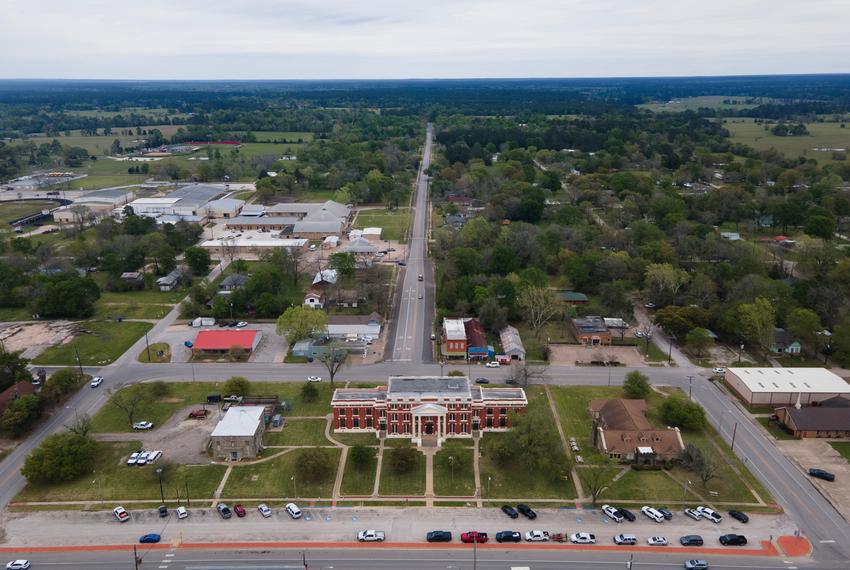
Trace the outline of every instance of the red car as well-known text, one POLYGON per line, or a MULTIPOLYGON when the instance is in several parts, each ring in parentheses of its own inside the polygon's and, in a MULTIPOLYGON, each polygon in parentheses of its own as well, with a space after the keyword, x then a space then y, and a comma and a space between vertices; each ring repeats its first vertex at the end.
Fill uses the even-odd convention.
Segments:
POLYGON ((484 543, 488 542, 488 536, 486 532, 469 531, 461 534, 461 542, 466 543, 484 543))
POLYGON ((242 504, 236 504, 233 509, 236 515, 241 518, 246 516, 246 511, 242 504))

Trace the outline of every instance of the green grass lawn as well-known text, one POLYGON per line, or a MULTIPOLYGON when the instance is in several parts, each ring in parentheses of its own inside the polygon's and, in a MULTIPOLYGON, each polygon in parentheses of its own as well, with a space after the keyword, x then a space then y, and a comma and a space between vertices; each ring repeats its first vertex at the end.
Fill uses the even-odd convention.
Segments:
POLYGON ((31 320, 33 314, 27 308, 21 307, 6 307, 4 308, 0 308, 0 321, 7 322, 18 321, 31 320))
POLYGON ((294 498, 302 497, 315 498, 331 498, 340 454, 339 449, 324 449, 334 460, 332 469, 319 481, 309 482, 298 474, 299 459, 304 450, 294 450, 272 460, 253 465, 236 466, 233 470, 223 492, 223 498, 264 498, 271 497, 294 498), (296 477, 294 484, 292 478, 296 477))
POLYGON ((472 496, 475 491, 473 460, 473 448, 464 446, 453 445, 448 441, 434 458, 434 486, 435 494, 439 496, 472 496), (453 458, 453 465, 449 458, 453 458))
MULTIPOLYGON (((65 483, 48 485, 28 484, 14 500, 19 501, 59 501, 106 500, 116 502, 127 499, 147 499, 160 501, 158 478, 154 468, 150 466, 138 467, 126 466, 126 460, 130 453, 139 449, 139 442, 125 443, 99 443, 93 473, 65 483)), ((160 460, 160 467, 164 466, 163 483, 166 498, 170 500, 176 499, 176 488, 180 489, 181 496, 185 495, 185 483, 188 483, 190 499, 211 499, 217 486, 220 482, 226 467, 213 465, 191 466, 168 464, 166 457, 160 460)))
POLYGON ((172 305, 147 304, 129 303, 131 304, 118 304, 104 303, 99 299, 95 304, 95 311, 94 318, 99 319, 114 319, 118 317, 122 317, 126 319, 160 319, 166 316, 172 308, 172 305))
POLYGON ((388 213, 386 210, 367 210, 358 213, 355 223, 355 227, 361 229, 368 227, 380 227, 384 229, 381 238, 384 240, 401 240, 405 235, 409 226, 411 218, 411 214, 408 208, 394 210, 388 213))
POLYGON ((331 445, 331 442, 324 436, 324 432, 326 424, 326 420, 288 420, 282 431, 278 432, 266 432, 264 436, 264 445, 299 446, 326 445, 331 445))
POLYGON ((179 289, 168 292, 164 292, 157 290, 149 290, 118 292, 114 292, 106 291, 102 292, 99 301, 106 304, 175 304, 181 301, 188 295, 188 291, 184 289, 179 289))
MULTIPOLYGON (((681 501, 684 488, 679 485, 667 474, 661 471, 639 471, 631 470, 609 486, 601 498, 604 502, 620 500, 644 500, 658 504, 663 504, 675 501, 681 501)), ((693 500, 695 496, 691 495, 685 500, 693 500)))
MULTIPOLYGON (((832 152, 814 151, 813 148, 850 148, 850 129, 841 128, 841 123, 809 123, 805 125, 811 134, 807 136, 793 136, 783 137, 777 136, 765 129, 763 124, 756 124, 753 119, 743 118, 736 118, 723 120, 723 126, 730 131, 732 142, 743 143, 757 150, 768 150, 773 148, 791 158, 802 156, 813 158, 822 164, 834 162, 832 158, 832 152)), ((776 123, 768 125, 768 129, 773 127, 776 123)))
MULTIPOLYGON (((575 497, 574 485, 568 473, 563 473, 561 478, 554 479, 541 477, 539 473, 534 472, 519 464, 504 466, 497 465, 487 457, 485 447, 480 463, 482 494, 484 498, 515 499, 571 499, 575 497)), ((485 439, 497 434, 486 434, 485 439)))
POLYGON ((33 214, 37 214, 45 209, 50 209, 58 206, 59 202, 36 200, 24 200, 18 201, 0 202, 0 227, 6 228, 8 224, 16 219, 33 214))
POLYGON ((575 437, 581 450, 581 454, 587 462, 593 454, 593 447, 590 440, 591 432, 591 418, 588 410, 590 400, 598 398, 616 398, 622 396, 622 391, 619 387, 589 386, 550 386, 550 390, 555 403, 559 418, 566 437, 575 437))
POLYGON ((770 422, 767 417, 757 417, 757 421, 768 430, 769 433, 779 440, 792 440, 799 439, 785 431, 776 424, 776 422, 770 422))
POLYGON ((407 496, 424 495, 425 491, 425 457, 420 453, 416 454, 416 463, 411 471, 404 473, 396 473, 390 468, 388 458, 390 452, 385 451, 385 453, 381 468, 381 477, 379 493, 383 496, 407 496))
POLYGON ((351 446, 361 444, 359 445, 373 446, 377 447, 380 443, 378 438, 374 434, 360 433, 335 433, 331 432, 331 437, 343 444, 351 446))
POLYGON ((151 323, 141 322, 121 322, 87 321, 79 324, 80 331, 71 342, 49 348, 33 360, 33 364, 46 365, 73 365, 77 363, 75 349, 79 352, 80 361, 84 365, 104 365, 113 362, 128 349, 152 327, 151 323))
POLYGON ((171 361, 171 350, 168 343, 155 343, 150 345, 149 350, 148 347, 144 347, 137 358, 138 361, 144 363, 167 363, 171 361), (162 356, 159 356, 159 352, 162 352, 162 356))
POLYGON ((838 452, 850 463, 850 442, 829 442, 830 445, 838 452))
POLYGON ((699 96, 679 98, 670 101, 645 103, 636 106, 655 112, 682 112, 690 110, 695 111, 701 108, 707 108, 723 110, 746 110, 771 101, 771 99, 762 97, 754 98, 744 96, 718 95, 699 96), (752 102, 747 102, 751 98, 752 102))
POLYGON ((641 343, 639 346, 640 351, 645 357, 648 362, 668 362, 668 352, 660 348, 655 341, 650 341, 647 352, 646 343, 641 343))
POLYGON ((342 495, 349 496, 355 496, 370 495, 373 491, 377 465, 377 458, 373 456, 369 464, 362 468, 355 468, 352 464, 350 451, 347 460, 341 488, 342 495))

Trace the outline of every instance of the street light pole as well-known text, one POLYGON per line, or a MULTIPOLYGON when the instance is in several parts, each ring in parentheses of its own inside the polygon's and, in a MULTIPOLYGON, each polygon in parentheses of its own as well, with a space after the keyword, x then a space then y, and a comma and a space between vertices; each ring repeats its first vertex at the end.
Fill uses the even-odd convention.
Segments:
POLYGON ((161 499, 161 504, 164 504, 164 496, 162 482, 162 474, 163 470, 162 468, 158 468, 157 467, 156 472, 159 478, 159 483, 161 499))
POLYGON ((693 401, 692 400, 692 386, 693 376, 690 375, 687 377, 689 381, 689 400, 693 401))
POLYGON ((736 436, 737 426, 738 425, 737 420, 734 425, 731 443, 731 451, 734 451, 735 440, 736 436))
POLYGON ((294 498, 298 499, 297 498, 297 491, 296 476, 293 474, 291 477, 291 479, 293 483, 294 494, 294 498))

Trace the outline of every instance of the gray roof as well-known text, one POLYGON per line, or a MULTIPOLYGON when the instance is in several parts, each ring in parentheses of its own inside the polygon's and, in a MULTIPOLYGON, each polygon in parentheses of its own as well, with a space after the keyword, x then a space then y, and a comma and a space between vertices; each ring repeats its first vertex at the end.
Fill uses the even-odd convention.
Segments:
POLYGON ((518 331, 515 327, 508 326, 500 332, 500 338, 503 349, 506 353, 516 351, 524 354, 525 350, 518 331))
POLYGON ((295 221, 293 231, 296 235, 303 232, 310 233, 318 233, 337 234, 341 232, 342 228, 342 222, 338 220, 332 221, 308 221, 295 221))
POLYGON ((302 213, 306 214, 318 208, 319 204, 303 203, 279 203, 268 207, 266 212, 273 213, 302 213))
POLYGON ((481 395, 484 400, 503 400, 510 399, 525 400, 526 396, 523 390, 518 388, 481 388, 481 395))
POLYGON ((209 208, 232 209, 238 209, 246 203, 242 200, 231 198, 222 198, 220 199, 210 201, 207 205, 209 208))
POLYGON ((236 273, 234 273, 227 276, 221 281, 219 286, 222 288, 228 288, 239 287, 243 286, 248 281, 249 277, 247 275, 236 273))
POLYGON ((175 269, 171 271, 171 272, 157 280, 157 285, 167 285, 177 283, 181 276, 181 273, 179 269, 175 269))
POLYGON ((345 249, 346 252, 355 253, 373 253, 377 252, 378 248, 370 243, 367 239, 363 238, 357 238, 352 240, 349 244, 345 249))
POLYGON ((453 395, 471 397, 470 385, 468 377, 408 377, 398 376, 389 378, 388 387, 388 395, 393 396, 413 395, 420 396, 425 393, 438 393, 444 395, 453 395))
POLYGON ((574 326, 579 333, 599 333, 608 332, 608 328, 601 316, 588 316, 583 318, 573 318, 572 321, 574 326))
POLYGON ((247 224, 261 226, 269 226, 292 225, 300 221, 296 218, 286 217, 244 216, 241 215, 227 220, 226 225, 230 226, 247 224))
POLYGON ((387 395, 386 391, 371 389, 338 389, 334 391, 333 400, 372 400, 385 400, 387 395))
POLYGON ((801 431, 850 431, 850 414, 848 414, 846 408, 835 408, 805 407, 798 410, 792 406, 784 408, 791 417, 797 429, 801 431))
POLYGON ((123 198, 129 194, 132 196, 135 191, 131 188, 110 188, 87 193, 74 201, 76 203, 107 201, 111 201, 123 198))
POLYGON ((218 187, 204 184, 192 184, 180 188, 169 194, 169 198, 177 198, 181 199, 177 206, 184 207, 192 205, 201 206, 205 204, 224 193, 223 189, 218 187))
POLYGON ((242 215, 252 214, 253 216, 257 216, 261 215, 266 212, 266 207, 260 204, 246 204, 242 210, 242 215))

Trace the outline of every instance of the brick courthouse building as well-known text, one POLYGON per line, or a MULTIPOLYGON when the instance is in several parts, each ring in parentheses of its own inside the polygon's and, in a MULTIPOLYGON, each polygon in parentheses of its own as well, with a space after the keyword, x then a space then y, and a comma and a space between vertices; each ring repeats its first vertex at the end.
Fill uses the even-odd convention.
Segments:
POLYGON ((525 413, 528 403, 524 390, 520 388, 491 388, 472 385, 467 377, 390 377, 387 386, 366 389, 350 388, 335 390, 332 401, 334 417, 334 431, 341 433, 373 433, 393 438, 410 438, 415 445, 440 445, 449 437, 471 437, 476 432, 508 430, 511 426, 510 412, 525 413))

